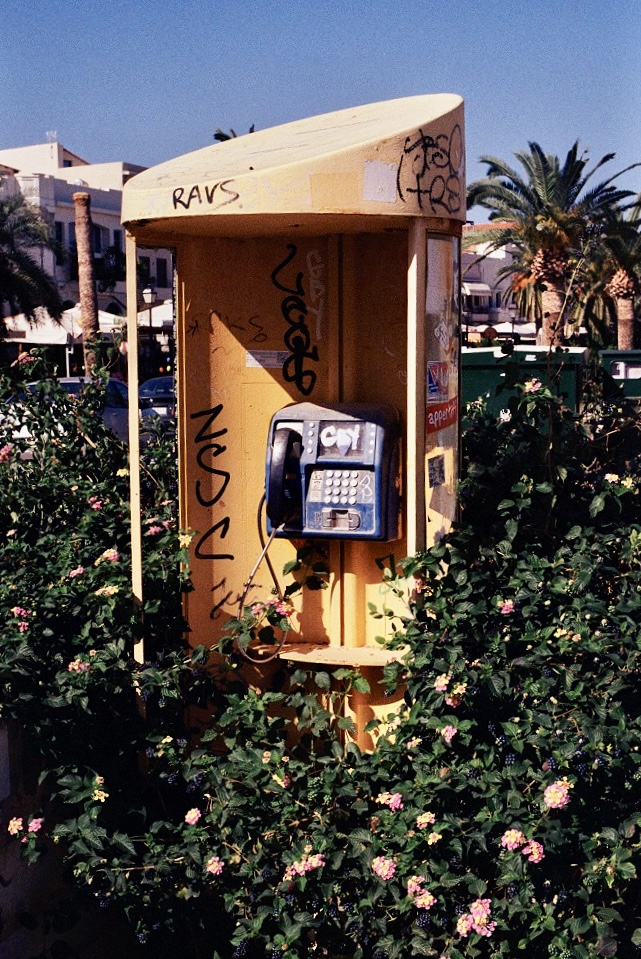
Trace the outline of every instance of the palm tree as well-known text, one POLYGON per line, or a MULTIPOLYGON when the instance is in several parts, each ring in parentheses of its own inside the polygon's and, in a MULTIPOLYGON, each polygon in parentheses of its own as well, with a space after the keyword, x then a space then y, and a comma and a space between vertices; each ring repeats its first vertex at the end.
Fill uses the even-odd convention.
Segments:
POLYGON ((83 352, 85 371, 91 375, 96 364, 96 340, 99 334, 98 304, 96 287, 92 237, 91 202, 90 194, 85 192, 75 192, 72 197, 74 202, 78 266, 79 293, 82 321, 82 330, 83 352))
MULTIPOLYGON (((229 131, 225 131, 220 128, 217 128, 213 136, 214 140, 218 142, 224 142, 231 139, 237 138, 238 135, 232 127, 229 131)), ((248 132, 249 133, 255 132, 255 125, 253 123, 248 132)))
POLYGON ((525 172, 525 176, 498 158, 486 156, 480 158, 488 167, 486 177, 472 183, 468 190, 468 208, 478 204, 491 211, 489 219, 497 222, 483 231, 474 231, 473 243, 486 242, 488 252, 512 243, 517 252, 515 263, 507 270, 514 275, 516 289, 530 283, 535 285, 541 296, 542 342, 549 346, 560 341, 564 311, 570 300, 578 266, 585 260, 597 236, 607 232, 633 191, 618 189, 613 185, 617 177, 640 164, 633 164, 595 186, 587 186, 595 171, 614 158, 614 154, 606 154, 588 171, 589 159, 585 151, 580 154, 578 140, 568 152, 563 165, 557 156, 545 154, 537 142, 529 142, 529 152, 519 151, 515 155, 525 172))
POLYGON ((12 196, 0 197, 0 317, 22 313, 30 320, 35 320, 37 307, 44 307, 54 319, 60 319, 62 312, 62 302, 55 282, 45 271, 36 258, 45 250, 58 250, 51 224, 29 205, 21 193, 12 196))
POLYGON ((605 242, 609 272, 605 293, 613 299, 616 307, 617 329, 617 347, 621 350, 633 349, 635 345, 634 316, 634 301, 641 291, 641 235, 639 214, 641 210, 637 205, 631 212, 630 219, 620 221, 620 230, 607 238, 605 242))

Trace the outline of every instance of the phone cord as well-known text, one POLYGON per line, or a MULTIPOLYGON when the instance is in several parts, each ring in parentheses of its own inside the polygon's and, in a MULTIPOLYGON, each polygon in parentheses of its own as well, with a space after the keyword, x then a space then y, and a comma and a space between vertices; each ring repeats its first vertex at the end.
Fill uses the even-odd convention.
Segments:
MULTIPOLYGON (((264 493, 259 503, 257 514, 257 521, 259 537, 262 549, 261 553, 244 585, 244 589, 239 601, 237 617, 240 621, 243 614, 243 609, 246 598, 253 583, 254 578, 264 558, 270 572, 279 602, 286 601, 272 563, 268 555, 268 551, 274 538, 285 524, 273 529, 267 541, 265 541, 262 525, 262 510, 267 498, 264 493)), ((272 653, 256 657, 250 655, 247 649, 243 649, 237 641, 236 645, 239 652, 247 661, 260 664, 269 662, 278 656, 284 644, 287 633, 286 629, 281 631, 282 635, 277 643, 276 648, 272 653)))

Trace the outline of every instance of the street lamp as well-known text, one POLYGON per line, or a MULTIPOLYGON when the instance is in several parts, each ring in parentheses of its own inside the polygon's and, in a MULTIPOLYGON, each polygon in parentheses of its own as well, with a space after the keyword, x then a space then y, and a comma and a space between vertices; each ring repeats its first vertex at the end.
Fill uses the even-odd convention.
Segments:
POLYGON ((142 290, 142 297, 144 302, 149 308, 149 341, 150 355, 153 339, 153 335, 152 314, 153 306, 157 299, 157 292, 153 285, 150 284, 142 290))
POLYGON ((511 330, 512 340, 514 340, 514 326, 517 313, 517 306, 513 301, 509 306, 508 310, 511 322, 511 330))

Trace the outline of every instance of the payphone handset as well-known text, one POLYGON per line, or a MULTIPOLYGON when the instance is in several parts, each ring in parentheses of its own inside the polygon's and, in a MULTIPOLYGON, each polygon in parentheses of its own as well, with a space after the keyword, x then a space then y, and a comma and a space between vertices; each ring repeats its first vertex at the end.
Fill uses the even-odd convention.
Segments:
POLYGON ((273 416, 268 436, 266 471, 266 492, 268 531, 284 537, 320 537, 352 539, 394 540, 399 534, 399 420, 397 411, 389 405, 343 404, 327 406, 304 402, 284 407, 273 416))

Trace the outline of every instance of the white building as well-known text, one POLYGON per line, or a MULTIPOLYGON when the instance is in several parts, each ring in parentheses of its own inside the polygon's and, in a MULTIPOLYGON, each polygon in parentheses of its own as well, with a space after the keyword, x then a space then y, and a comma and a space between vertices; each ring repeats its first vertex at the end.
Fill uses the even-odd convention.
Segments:
POLYGON ((490 224, 466 224, 463 235, 466 246, 462 253, 462 326, 465 340, 471 343, 480 339, 487 328, 494 327, 496 334, 525 342, 533 342, 536 335, 535 324, 518 316, 511 289, 510 278, 500 274, 516 257, 508 245, 488 252, 488 243, 473 243, 474 233, 486 230, 490 224))
MULTIPOLYGON (((505 247, 488 252, 488 244, 479 243, 466 246, 462 254, 462 279, 463 313, 469 315, 470 321, 475 323, 482 322, 494 324, 500 322, 507 322, 510 318, 509 308, 511 300, 509 279, 498 276, 499 271, 511 263, 514 255, 505 247)), ((473 225, 469 224, 464 227, 464 238, 467 244, 476 231, 487 230, 489 224, 473 225)))
MULTIPOLYGON (((73 307, 79 300, 76 257, 74 193, 81 190, 90 194, 94 250, 97 269, 99 309, 121 315, 126 313, 124 269, 113 287, 106 288, 100 280, 103 256, 107 250, 124 255, 124 234, 121 224, 121 198, 123 185, 129 178, 142 171, 144 167, 118 162, 91 164, 72 153, 57 142, 0 150, 0 178, 4 195, 20 192, 54 223, 56 238, 69 255, 58 260, 49 250, 42 253, 42 266, 56 280, 66 309, 73 307)), ((171 253, 166 250, 150 250, 139 256, 141 284, 153 283, 159 302, 172 297, 172 274, 171 253)))

